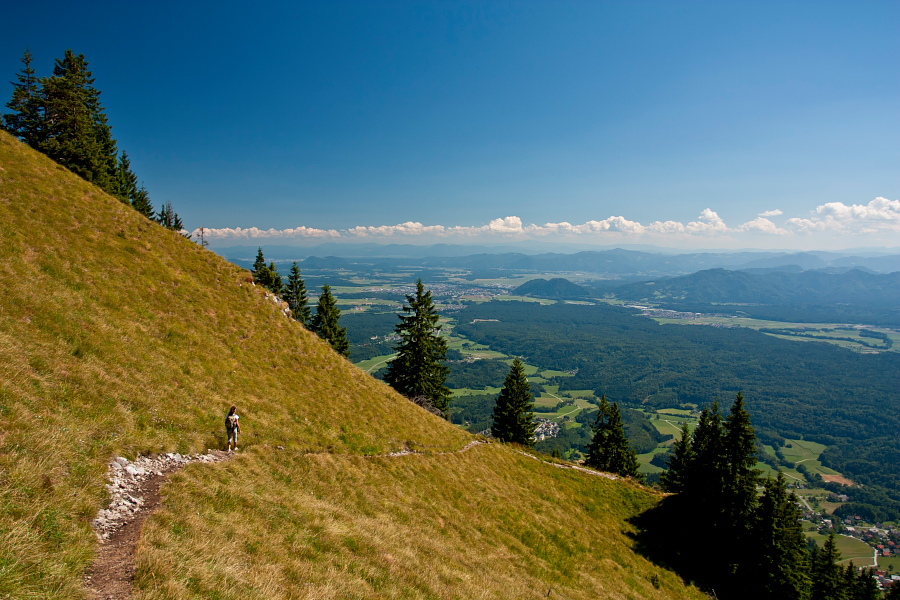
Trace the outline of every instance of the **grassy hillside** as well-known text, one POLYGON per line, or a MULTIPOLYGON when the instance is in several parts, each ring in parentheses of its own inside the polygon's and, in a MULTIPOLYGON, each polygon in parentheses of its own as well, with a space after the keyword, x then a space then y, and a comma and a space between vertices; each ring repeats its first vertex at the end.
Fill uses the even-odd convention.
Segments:
POLYGON ((89 522, 106 502, 105 475, 109 458, 167 451, 192 452, 223 446, 223 417, 231 403, 240 407, 244 437, 241 456, 226 464, 189 466, 167 485, 165 508, 149 520, 137 553, 139 598, 538 597, 555 587, 567 598, 697 596, 696 592, 632 552, 624 519, 655 503, 655 497, 638 487, 550 466, 495 444, 457 453, 472 437, 413 405, 342 358, 294 322, 242 270, 171 231, 167 231, 0 132, 0 453, 0 598, 86 598, 80 581, 98 546, 89 522), (376 456, 409 448, 423 453, 389 458, 376 456))

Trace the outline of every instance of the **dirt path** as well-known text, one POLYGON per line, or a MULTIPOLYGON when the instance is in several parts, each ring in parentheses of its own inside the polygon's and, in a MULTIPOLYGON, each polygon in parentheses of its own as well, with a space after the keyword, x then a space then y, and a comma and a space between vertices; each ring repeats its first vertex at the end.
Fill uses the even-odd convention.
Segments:
POLYGON ((190 456, 170 454, 138 458, 134 463, 120 457, 110 462, 108 488, 113 498, 108 508, 101 511, 92 523, 101 543, 93 564, 85 577, 85 587, 97 600, 126 600, 132 596, 135 570, 134 554, 144 521, 157 509, 161 501, 160 489, 170 474, 193 462, 218 462, 232 458, 232 454, 210 450, 207 454, 190 456))

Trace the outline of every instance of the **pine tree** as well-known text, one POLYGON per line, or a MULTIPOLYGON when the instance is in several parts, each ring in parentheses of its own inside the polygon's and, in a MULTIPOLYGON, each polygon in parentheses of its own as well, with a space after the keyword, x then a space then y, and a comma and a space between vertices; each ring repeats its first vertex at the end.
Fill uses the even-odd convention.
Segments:
POLYGON ((753 558, 748 551, 751 540, 751 533, 757 502, 756 486, 759 480, 759 472, 754 468, 757 461, 756 435, 746 408, 742 394, 738 393, 724 424, 724 450, 727 473, 721 497, 722 515, 722 528, 727 539, 732 540, 735 549, 730 555, 730 570, 746 577, 742 572, 748 569, 753 558))
POLYGON ((266 263, 264 255, 261 247, 258 247, 258 252, 251 271, 256 277, 260 270, 266 267, 266 263))
POLYGON ((40 82, 32 65, 32 54, 27 49, 22 58, 23 68, 17 76, 18 81, 13 83, 14 88, 12 97, 6 106, 14 112, 3 115, 3 124, 5 129, 31 146, 36 146, 44 126, 40 82))
POLYGON ((435 309, 431 292, 425 292, 422 280, 418 279, 415 295, 407 295, 403 311, 409 314, 399 316, 401 322, 394 328, 400 339, 400 344, 396 347, 397 355, 388 366, 384 379, 388 383, 401 394, 411 399, 423 397, 431 401, 436 408, 446 415, 449 407, 450 390, 445 385, 449 370, 443 363, 447 350, 447 343, 440 335, 439 315, 435 309))
POLYGON ((130 161, 127 152, 123 151, 119 158, 116 174, 115 185, 115 195, 124 203, 131 205, 138 192, 137 178, 131 169, 130 161))
POLYGON ((841 559, 840 551, 836 548, 835 536, 833 531, 825 542, 822 549, 813 553, 811 574, 812 584, 810 600, 847 600, 846 583, 843 571, 838 564, 841 559))
POLYGON ((256 277, 257 282, 274 294, 278 296, 282 296, 284 292, 284 285, 282 276, 278 272, 275 263, 271 262, 268 266, 259 270, 256 277))
MULTIPOLYGON (((182 221, 177 213, 173 209, 171 202, 166 202, 158 214, 157 221, 163 226, 174 231, 183 232, 184 228, 182 221)), ((190 234, 186 234, 185 237, 190 237, 190 234)))
POLYGON ((588 455, 584 463, 600 470, 618 474, 625 477, 642 478, 638 471, 639 465, 635 451, 631 449, 625 432, 620 410, 617 402, 610 405, 604 394, 601 398, 597 418, 593 426, 593 437, 588 449, 588 455))
POLYGON ((107 118, 100 100, 100 91, 93 87, 94 79, 83 54, 76 55, 71 50, 67 50, 63 59, 57 59, 52 76, 42 80, 41 100, 43 107, 43 127, 38 133, 34 147, 88 181, 97 185, 109 193, 116 194, 117 150, 107 118))
POLYGON ((512 364, 494 408, 492 417, 493 421, 491 432, 493 436, 500 441, 519 444, 533 448, 535 425, 533 413, 533 398, 530 385, 526 377, 523 362, 516 357, 512 364))
POLYGON ((326 284, 323 288, 317 304, 317 311, 311 322, 311 329, 321 338, 327 341, 334 350, 345 357, 349 357, 349 342, 347 338, 347 329, 338 325, 341 313, 331 292, 330 286, 326 284))
POLYGON ((290 271, 287 284, 284 289, 283 298, 287 302, 292 313, 293 318, 305 326, 309 324, 311 315, 305 283, 301 276, 301 272, 299 268, 298 263, 294 261, 290 271))
POLYGON ((149 193, 142 184, 137 190, 131 201, 134 209, 141 214, 150 219, 155 219, 156 216, 154 208, 150 200, 149 193))
POLYGON ((680 439, 673 444, 673 450, 667 464, 667 469, 660 475, 660 484, 664 491, 675 493, 685 491, 687 472, 694 458, 691 440, 691 434, 687 423, 683 423, 681 428, 680 439))
POLYGON ((800 523, 801 513, 796 495, 788 492, 784 473, 778 472, 776 479, 766 479, 765 492, 760 502, 754 524, 752 566, 748 569, 747 588, 754 590, 755 597, 777 600, 802 600, 807 597, 810 588, 809 569, 809 554, 807 550, 807 542, 800 523))

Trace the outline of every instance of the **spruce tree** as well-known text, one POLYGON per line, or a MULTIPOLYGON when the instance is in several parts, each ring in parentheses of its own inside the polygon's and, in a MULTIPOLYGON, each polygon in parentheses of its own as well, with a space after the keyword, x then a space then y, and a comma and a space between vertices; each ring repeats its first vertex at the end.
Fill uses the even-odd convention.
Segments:
POLYGON ((617 402, 610 405, 604 394, 601 398, 597 417, 593 427, 593 437, 588 449, 588 453, 585 463, 599 470, 615 473, 625 477, 642 478, 638 471, 639 465, 635 451, 631 449, 625 432, 620 410, 617 402))
POLYGON ((397 355, 389 364, 383 379, 401 394, 411 399, 422 397, 427 399, 446 416, 449 406, 450 391, 445 384, 449 370, 443 363, 447 350, 447 343, 440 335, 441 327, 438 314, 430 291, 425 292, 421 278, 417 282, 415 295, 406 295, 407 303, 402 307, 406 315, 399 315, 400 323, 394 328, 400 339, 400 344, 396 347, 397 355))
POLYGON ((311 329, 321 338, 327 341, 335 351, 348 358, 350 351, 346 328, 340 327, 339 322, 341 313, 331 292, 330 286, 326 284, 322 288, 322 292, 318 301, 316 315, 312 318, 311 329))
POLYGON ((530 385, 526 377, 522 361, 516 358, 513 362, 496 403, 493 411, 491 433, 497 439, 504 442, 516 443, 533 448, 535 425, 533 413, 533 398, 530 385))
POLYGON ((677 493, 685 490, 687 473, 694 458, 691 439, 691 432, 686 422, 682 424, 680 438, 673 445, 673 450, 667 464, 667 469, 660 475, 660 484, 664 491, 672 493, 677 493))
POLYGON ((747 571, 746 589, 754 590, 755 597, 777 600, 802 600, 807 597, 810 588, 809 567, 809 556, 806 537, 803 533, 800 521, 802 515, 796 495, 788 492, 784 473, 778 472, 776 479, 766 479, 765 492, 758 507, 752 539, 752 564, 747 571))
POLYGON ((757 451, 756 436, 741 393, 738 393, 724 424, 724 449, 727 472, 721 498, 722 512, 722 528, 726 538, 733 541, 735 550, 730 554, 730 570, 740 576, 749 566, 753 558, 748 551, 751 540, 751 530, 757 503, 757 494, 756 489, 760 473, 754 468, 757 461, 757 451))
POLYGON ((115 190, 114 194, 124 203, 132 205, 134 200, 138 193, 138 181, 136 175, 132 172, 130 161, 127 152, 123 151, 119 158, 117 166, 115 182, 115 190))
POLYGON ((117 150, 107 118, 100 100, 100 91, 93 86, 94 80, 84 55, 67 50, 62 59, 57 59, 52 76, 42 80, 41 100, 43 107, 43 127, 38 133, 34 147, 88 181, 97 185, 109 193, 116 194, 117 150))
POLYGON ((812 558, 811 578, 812 583, 810 600, 847 600, 846 589, 846 583, 843 571, 839 565, 841 554, 836 547, 835 536, 833 531, 825 542, 822 549, 814 552, 812 558))
POLYGON ((131 199, 132 205, 135 210, 149 219, 155 219, 156 216, 154 208, 150 200, 149 193, 142 184, 131 199))
POLYGON ((298 263, 294 260, 288 278, 288 282, 284 289, 283 298, 287 302, 292 313, 292 317, 305 326, 309 325, 311 314, 304 280, 302 278, 298 263))
POLYGON ((284 292, 284 285, 282 276, 278 273, 277 268, 274 262, 270 262, 268 266, 259 270, 256 278, 258 283, 277 296, 282 296, 284 292))
POLYGON ((6 130, 32 147, 36 146, 44 127, 40 82, 32 65, 32 54, 27 49, 22 57, 23 68, 17 76, 18 81, 13 83, 14 88, 11 100, 5 105, 14 112, 3 115, 3 125, 6 130))
POLYGON ((266 263, 264 255, 261 247, 258 247, 258 252, 253 265, 251 272, 256 276, 260 271, 262 269, 266 267, 266 263))

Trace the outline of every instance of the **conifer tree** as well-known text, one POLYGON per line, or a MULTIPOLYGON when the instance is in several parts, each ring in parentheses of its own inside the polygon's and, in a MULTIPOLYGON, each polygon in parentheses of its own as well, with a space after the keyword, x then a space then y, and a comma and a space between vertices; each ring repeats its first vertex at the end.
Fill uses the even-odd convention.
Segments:
POLYGON ((283 298, 287 302, 292 313, 292 317, 305 326, 309 326, 311 314, 304 280, 302 278, 298 263, 294 260, 288 278, 288 282, 284 289, 283 298))
POLYGON ((673 451, 668 461, 666 470, 660 475, 660 484, 663 490, 672 493, 677 493, 685 490, 687 473, 690 468, 694 458, 691 440, 691 433, 686 421, 682 426, 679 439, 673 444, 673 451))
POLYGON ((604 394, 601 398, 597 418, 593 426, 593 437, 588 449, 588 453, 585 463, 600 470, 618 474, 627 477, 642 478, 638 471, 639 465, 635 451, 631 449, 625 432, 620 410, 617 402, 610 405, 604 394))
POLYGON ((142 184, 137 190, 131 200, 134 209, 141 214, 150 219, 155 219, 156 216, 154 208, 150 200, 149 193, 142 184))
POLYGON ((42 80, 41 100, 43 107, 43 126, 36 137, 34 147, 88 181, 97 185, 109 193, 116 194, 117 150, 107 118, 100 100, 100 91, 93 86, 94 80, 84 55, 67 50, 62 59, 57 59, 52 76, 42 80))
POLYGON ((766 479, 765 492, 760 502, 754 524, 752 565, 748 570, 747 587, 755 591, 755 597, 777 600, 802 600, 807 597, 810 588, 809 569, 809 556, 806 539, 800 523, 801 514, 795 494, 788 492, 784 474, 780 471, 775 479, 766 479))
POLYGON ((3 126, 11 134, 21 139, 30 146, 35 147, 44 127, 40 82, 32 65, 32 53, 27 49, 22 58, 23 68, 17 76, 18 81, 13 83, 14 88, 12 97, 6 106, 14 112, 3 115, 3 126))
POLYGON ((266 263, 264 255, 261 247, 258 247, 258 252, 254 262, 253 267, 251 271, 254 275, 258 274, 260 270, 266 267, 266 263))
POLYGON ((259 270, 256 278, 258 283, 262 285, 275 295, 282 296, 284 292, 284 285, 282 276, 278 272, 277 268, 274 262, 270 262, 268 266, 259 270))
POLYGON ((835 536, 833 531, 824 543, 823 548, 813 553, 811 574, 812 584, 810 600, 847 600, 846 591, 846 583, 843 571, 838 564, 841 559, 840 551, 836 548, 835 536))
POLYGON ((312 318, 311 329, 321 338, 327 341, 335 351, 348 358, 350 351, 346 328, 339 325, 341 313, 331 292, 330 286, 325 284, 318 301, 316 315, 312 318))
POLYGON ((440 335, 439 315, 434 305, 431 291, 425 292, 421 278, 417 281, 416 294, 406 296, 407 303, 402 307, 406 315, 399 315, 400 323, 394 328, 400 339, 400 344, 396 347, 397 355, 389 364, 384 380, 401 394, 411 399, 423 397, 431 401, 435 407, 446 416, 449 405, 450 391, 445 384, 449 370, 443 363, 447 350, 447 343, 440 335))
MULTIPOLYGON (((166 202, 163 206, 158 215, 157 220, 162 226, 175 231, 182 232, 184 228, 182 221, 177 213, 173 209, 171 202, 166 202)), ((188 233, 185 237, 191 237, 188 233)))
POLYGON ((131 169, 130 161, 127 152, 123 151, 119 157, 116 173, 115 186, 115 190, 114 194, 124 203, 132 205, 134 200, 138 193, 138 181, 136 176, 131 169))
POLYGON ((757 461, 756 435, 749 414, 746 409, 742 394, 738 393, 724 424, 724 447, 727 472, 721 497, 722 515, 722 528, 727 539, 732 540, 735 549, 730 555, 731 565, 729 570, 736 571, 748 568, 752 558, 748 553, 751 539, 751 532, 757 501, 756 489, 760 473, 754 468, 757 461))
POLYGON ((525 374, 523 362, 516 357, 513 362, 496 403, 493 411, 491 432, 493 436, 500 441, 520 444, 529 447, 533 447, 535 426, 533 411, 533 398, 530 385, 525 374))

